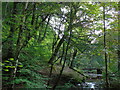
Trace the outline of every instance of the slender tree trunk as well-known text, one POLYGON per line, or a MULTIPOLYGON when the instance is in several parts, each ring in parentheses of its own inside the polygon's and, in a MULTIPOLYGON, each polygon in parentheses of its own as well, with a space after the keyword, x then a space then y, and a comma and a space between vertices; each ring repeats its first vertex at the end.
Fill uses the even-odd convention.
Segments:
MULTIPOLYGON (((56 61, 54 61, 51 65, 50 69, 49 78, 47 85, 48 86, 49 86, 51 77, 52 75, 53 67, 57 60, 58 62, 59 58, 63 57, 61 56, 59 56, 56 61)), ((64 47, 63 46, 63 48, 64 48, 64 47)))
MULTIPOLYGON (((66 54, 68 53, 65 54, 65 58, 61 71, 60 69, 60 73, 56 81, 54 87, 53 85, 52 90, 56 90, 55 89, 58 84, 60 79, 65 66, 66 60, 66 54)), ((67 52, 67 48, 66 47, 66 52, 67 52)), ((64 44, 64 43, 63 42, 63 44, 64 44)), ((68 46, 68 45, 67 44, 67 46, 68 46)))
POLYGON ((51 64, 50 72, 49 76, 49 80, 48 81, 47 86, 49 86, 52 73, 53 67, 54 64, 51 64))
MULTIPOLYGON (((55 85, 53 86, 52 90, 56 90, 55 89, 58 84, 64 69, 67 58, 67 55, 70 43, 71 39, 72 31, 72 25, 74 17, 73 16, 73 11, 71 6, 70 9, 71 7, 70 16, 70 20, 69 24, 68 29, 70 32, 69 39, 68 37, 68 42, 66 47, 65 56, 63 57, 65 57, 63 65, 57 80, 56 81, 55 85)), ((63 44, 64 44, 64 43, 63 42, 63 44)), ((63 50, 64 50, 64 49, 63 48, 63 50)))
POLYGON ((118 2, 118 73, 120 77, 120 2, 118 2))
POLYGON ((106 46, 106 34, 105 21, 105 4, 104 2, 103 11, 103 19, 104 31, 104 48, 105 52, 104 50, 105 62, 105 71, 106 75, 105 73, 106 83, 106 87, 109 87, 109 83, 108 79, 109 81, 108 76, 108 68, 107 59, 106 46))
POLYGON ((62 62, 64 54, 64 46, 63 44, 63 48, 62 55, 60 61, 60 65, 62 65, 62 62))
MULTIPOLYGON (((46 36, 48 26, 51 16, 52 15, 49 15, 47 23, 45 27, 45 28, 43 36, 39 41, 39 43, 44 40, 44 39, 46 36)), ((39 36, 39 38, 40 38, 40 37, 39 36)))
MULTIPOLYGON (((54 64, 57 60, 53 63, 51 63, 50 71, 49 75, 49 79, 47 85, 48 86, 49 86, 51 77, 52 75, 53 68, 54 64)), ((54 51, 54 47, 56 46, 58 39, 56 39, 56 35, 54 35, 52 46, 52 54, 54 51)), ((59 37, 59 34, 58 35, 59 37)), ((59 57, 58 58, 59 60, 59 57)), ((62 57, 61 56, 61 58, 62 58, 62 57)))
POLYGON ((65 35, 61 38, 63 39, 60 39, 60 40, 55 49, 55 50, 52 55, 48 63, 51 63, 49 64, 53 63, 54 60, 57 55, 57 54, 59 50, 59 49, 64 41, 65 35))
POLYGON ((73 67, 73 63, 75 58, 77 54, 77 50, 75 48, 74 51, 72 59, 70 66, 71 69, 73 67))
MULTIPOLYGON (((65 32, 62 38, 61 38, 56 47, 54 52, 51 57, 48 63, 50 63, 51 64, 54 60, 57 55, 57 54, 59 50, 59 49, 64 41, 64 39, 68 36, 66 35, 65 34, 65 33, 72 32, 70 30, 72 29, 72 25, 73 19, 74 18, 72 14, 74 13, 72 11, 70 15, 70 19, 69 23, 70 23, 67 30, 65 32)), ((75 15, 77 11, 75 9, 74 14, 75 15)))
POLYGON ((72 67, 69 68, 71 69, 83 76, 87 78, 89 77, 85 75, 79 71, 78 71, 72 67))
MULTIPOLYGON (((16 76, 18 63, 19 62, 18 58, 21 50, 23 46, 21 43, 22 43, 22 39, 23 35, 22 36, 23 32, 24 28, 23 30, 24 25, 21 24, 19 27, 18 39, 17 40, 15 53, 14 58, 16 62, 14 64, 15 68, 13 72, 13 75, 12 80, 14 80, 16 76)), ((27 2, 24 9, 23 14, 24 16, 22 20, 20 20, 24 23, 25 23, 26 15, 24 15, 27 8, 28 2, 27 2)), ((12 88, 14 88, 15 84, 16 83, 13 83, 12 88)))
POLYGON ((48 22, 47 22, 44 34, 42 38, 41 37, 41 30, 39 30, 38 40, 39 44, 44 38, 44 37, 46 34, 47 27, 49 23, 51 15, 48 14, 44 17, 42 17, 42 20, 39 24, 40 28, 43 29, 44 27, 44 22, 48 17, 48 22))

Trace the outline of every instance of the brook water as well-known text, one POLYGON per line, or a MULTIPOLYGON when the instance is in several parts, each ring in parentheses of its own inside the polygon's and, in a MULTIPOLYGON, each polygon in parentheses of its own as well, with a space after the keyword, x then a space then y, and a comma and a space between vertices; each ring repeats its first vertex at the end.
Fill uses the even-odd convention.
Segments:
POLYGON ((103 75, 92 74, 88 75, 92 78, 87 79, 86 81, 82 83, 79 83, 76 85, 84 90, 87 90, 85 89, 90 90, 100 90, 102 88, 103 84, 103 82, 101 78, 97 78, 99 75, 101 77, 103 75), (96 79, 95 80, 95 78, 96 78, 96 79))

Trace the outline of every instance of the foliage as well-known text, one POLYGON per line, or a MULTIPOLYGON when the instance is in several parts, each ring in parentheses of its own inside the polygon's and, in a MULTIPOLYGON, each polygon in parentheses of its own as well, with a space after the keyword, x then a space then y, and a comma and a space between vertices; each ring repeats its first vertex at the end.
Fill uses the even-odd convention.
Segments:
MULTIPOLYGON (((99 68, 103 70, 103 79, 105 79, 106 75, 105 71, 106 67, 109 75, 115 73, 119 70, 119 60, 118 56, 120 56, 118 52, 119 50, 118 46, 119 42, 118 25, 119 21, 118 20, 119 16, 116 14, 118 10, 117 3, 115 2, 110 3, 86 2, 46 2, 3 2, 2 6, 3 6, 2 14, 3 20, 2 25, 3 31, 2 35, 3 53, 3 59, 2 63, 0 63, 3 68, 3 82, 4 82, 3 86, 12 86, 23 83, 25 88, 38 88, 42 87, 45 88, 47 84, 46 84, 51 76, 48 72, 46 78, 43 79, 44 73, 38 73, 44 68, 53 65, 52 70, 58 72, 62 72, 59 75, 65 74, 72 77, 80 82, 82 81, 82 76, 79 76, 78 73, 68 72, 68 67, 72 67, 81 72, 84 73, 84 68, 99 68), (105 4, 105 13, 103 16, 103 8, 105 4), (104 57, 106 53, 107 58, 104 57), (104 20, 107 23, 103 23, 104 20), (107 62, 105 62, 106 58, 107 62), (105 18, 102 17, 105 16, 105 18), (58 66, 58 68, 55 67, 58 66)), ((72 87, 71 83, 66 83, 65 86, 68 87, 72 87)), ((113 79, 117 82, 117 76, 115 75, 113 79)), ((49 70, 50 73, 50 69, 49 70)))

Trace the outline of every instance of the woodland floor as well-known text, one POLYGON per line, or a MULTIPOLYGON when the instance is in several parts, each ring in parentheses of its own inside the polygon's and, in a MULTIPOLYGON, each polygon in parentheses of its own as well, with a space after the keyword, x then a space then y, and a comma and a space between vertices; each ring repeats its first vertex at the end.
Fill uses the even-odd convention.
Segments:
MULTIPOLYGON (((70 83, 74 85, 76 85, 81 82, 81 81, 83 78, 83 76, 73 70, 68 67, 64 67, 64 70, 60 80, 58 84, 58 86, 62 86, 66 84, 64 83, 70 83)), ((56 66, 55 67, 54 65, 53 70, 50 82, 50 86, 53 86, 55 84, 59 74, 62 67, 63 66, 58 65, 56 66)), ((36 71, 45 77, 45 78, 49 78, 50 68, 50 66, 46 66, 46 67, 38 71, 36 71)), ((24 88, 24 85, 23 84, 19 84, 14 87, 18 88, 24 88)), ((45 80, 45 81, 47 85, 48 80, 45 80)))
MULTIPOLYGON (((65 85, 63 84, 70 82, 68 81, 72 81, 70 83, 74 84, 74 85, 80 82, 83 78, 83 76, 73 70, 68 67, 65 67, 62 75, 58 85, 65 85)), ((50 83, 51 86, 54 85, 57 79, 59 74, 62 67, 58 65, 54 67, 53 70, 50 83)), ((50 71, 50 67, 47 67, 39 71, 39 73, 47 77, 49 76, 50 71)))

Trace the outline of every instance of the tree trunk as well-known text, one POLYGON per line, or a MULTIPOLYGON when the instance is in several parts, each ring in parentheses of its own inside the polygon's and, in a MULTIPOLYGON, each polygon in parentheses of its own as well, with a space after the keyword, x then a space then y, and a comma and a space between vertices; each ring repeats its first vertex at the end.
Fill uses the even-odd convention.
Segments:
POLYGON ((58 44, 55 49, 55 50, 52 55, 48 63, 52 64, 55 58, 56 57, 59 50, 59 49, 64 41, 65 35, 62 37, 62 40, 61 38, 58 44))
MULTIPOLYGON (((15 63, 14 64, 15 68, 13 72, 13 77, 12 75, 11 80, 14 80, 16 76, 18 64, 19 60, 18 59, 20 52, 23 47, 24 44, 22 44, 22 39, 24 36, 22 35, 23 33, 24 28, 23 30, 24 25, 22 23, 19 27, 19 31, 17 40, 16 45, 15 56, 14 54, 15 63)), ((22 22, 25 23, 26 15, 24 15, 27 8, 28 3, 26 3, 23 13, 24 17, 23 16, 22 22)), ((15 84, 16 83, 13 83, 12 88, 14 88, 15 84)))
MULTIPOLYGON (((65 64, 66 60, 65 59, 61 70, 60 69, 60 73, 57 79, 55 84, 52 88, 52 90, 55 90, 56 87, 59 82, 60 79, 65 66, 65 64)), ((63 42, 63 44, 63 49, 65 46, 63 42)), ((66 49, 67 51, 67 48, 66 49)), ((66 57, 66 54, 65 55, 66 57)))
POLYGON ((62 61, 64 56, 64 46, 63 44, 63 48, 62 55, 60 61, 60 65, 62 65, 62 61))
POLYGON ((120 2, 118 2, 118 73, 120 76, 120 2))
POLYGON ((54 64, 51 64, 50 72, 49 76, 49 80, 48 81, 47 86, 49 86, 52 73, 53 67, 54 64))
POLYGON ((73 63, 75 58, 77 54, 77 50, 75 48, 74 51, 72 59, 70 66, 71 69, 73 67, 73 63))
MULTIPOLYGON (((71 7, 70 16, 70 20, 69 24, 68 29, 70 32, 67 44, 65 54, 64 58, 65 57, 63 65, 57 80, 56 81, 55 85, 53 86, 52 90, 56 90, 55 89, 58 84, 61 77, 62 73, 64 69, 67 58, 68 48, 69 50, 69 45, 71 40, 72 30, 72 25, 74 17, 73 16, 73 11, 71 6, 70 9, 71 7)), ((64 43, 63 42, 63 44, 64 44, 64 43)), ((63 48, 63 50, 64 50, 64 49, 63 48)))
POLYGON ((105 4, 104 2, 103 11, 103 23, 104 27, 103 25, 104 33, 104 48, 105 52, 104 50, 105 62, 105 71, 106 75, 105 73, 106 83, 106 87, 109 87, 109 83, 108 79, 109 81, 108 76, 108 70, 107 59, 106 46, 106 34, 105 21, 105 4))

